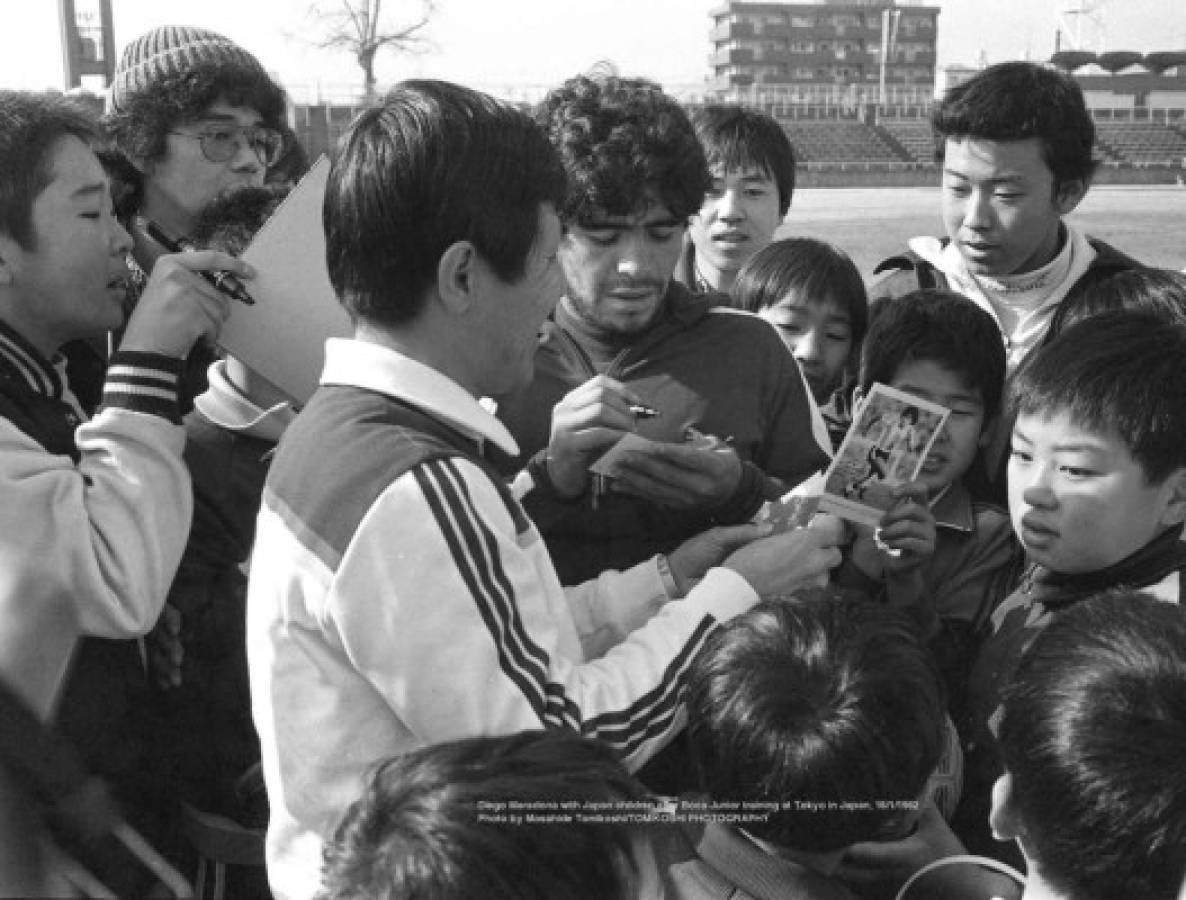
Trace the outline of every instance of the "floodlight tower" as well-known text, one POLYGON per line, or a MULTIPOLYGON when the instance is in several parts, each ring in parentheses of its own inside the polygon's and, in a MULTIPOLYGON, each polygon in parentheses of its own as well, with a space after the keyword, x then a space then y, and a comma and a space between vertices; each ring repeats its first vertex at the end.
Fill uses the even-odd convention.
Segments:
POLYGON ((110 85, 114 73, 115 53, 112 19, 111 0, 58 0, 59 15, 63 56, 64 80, 67 90, 81 86, 83 75, 101 78, 104 86, 110 85))

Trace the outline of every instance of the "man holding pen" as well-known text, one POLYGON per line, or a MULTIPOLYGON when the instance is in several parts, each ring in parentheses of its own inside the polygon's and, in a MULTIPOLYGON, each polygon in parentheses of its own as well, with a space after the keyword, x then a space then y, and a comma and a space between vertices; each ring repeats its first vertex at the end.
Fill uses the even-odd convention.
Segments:
POLYGON ((672 278, 690 216, 698 211, 711 181, 703 149, 684 111, 653 82, 600 75, 573 78, 547 96, 538 115, 567 171, 567 191, 558 210, 565 230, 557 253, 566 278, 566 294, 544 326, 530 385, 499 398, 499 415, 519 444, 521 456, 504 464, 507 474, 525 463, 532 487, 524 502, 544 537, 563 584, 574 584, 609 568, 626 568, 709 527, 747 521, 765 500, 777 497, 826 463, 828 442, 795 363, 767 323, 735 310, 713 306, 720 296, 694 294, 672 278), (625 433, 634 431, 657 442, 621 455, 611 480, 590 476, 588 466, 625 433))

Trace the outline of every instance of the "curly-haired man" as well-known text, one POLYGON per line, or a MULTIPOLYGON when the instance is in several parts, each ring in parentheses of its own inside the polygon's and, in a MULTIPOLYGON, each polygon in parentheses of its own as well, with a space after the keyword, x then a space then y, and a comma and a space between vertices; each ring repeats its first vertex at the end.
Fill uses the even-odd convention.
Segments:
POLYGON ((572 78, 548 95, 537 114, 566 169, 567 189, 559 213, 565 230, 558 252, 567 283, 567 292, 544 327, 530 386, 499 400, 499 414, 517 440, 534 485, 527 497, 528 510, 542 530, 563 583, 575 583, 608 568, 624 568, 669 549, 713 524, 745 522, 769 498, 780 495, 826 462, 824 429, 797 368, 772 328, 748 314, 718 307, 720 295, 696 295, 672 278, 690 216, 697 212, 712 182, 702 146, 684 110, 654 82, 600 73, 572 78), (624 434, 634 431, 654 440, 645 449, 624 454, 609 492, 592 485, 587 466, 624 434))

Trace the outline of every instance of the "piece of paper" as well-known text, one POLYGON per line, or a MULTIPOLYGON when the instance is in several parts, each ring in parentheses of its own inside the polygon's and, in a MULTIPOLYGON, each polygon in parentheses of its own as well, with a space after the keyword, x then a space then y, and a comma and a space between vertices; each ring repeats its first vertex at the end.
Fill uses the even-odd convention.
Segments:
POLYGON ((325 261, 325 240, 322 222, 322 207, 330 161, 322 156, 257 233, 242 255, 258 273, 245 283, 256 303, 252 306, 232 301, 231 312, 220 333, 218 344, 286 393, 298 407, 305 404, 316 387, 324 364, 324 344, 329 337, 349 337, 353 332, 352 321, 339 303, 330 284, 325 261))
MULTIPOLYGON (((620 461, 623 455, 629 453, 650 453, 654 447, 664 442, 652 440, 633 432, 625 434, 588 468, 591 473, 609 478, 618 477, 620 461)), ((717 450, 728 448, 728 443, 715 436, 706 434, 689 427, 684 432, 685 439, 682 445, 697 449, 717 450)))
POLYGON ((860 524, 875 526, 896 501, 894 486, 915 480, 949 412, 947 408, 879 383, 874 383, 826 473, 824 489, 819 508, 860 524))
POLYGON ((633 451, 646 451, 654 442, 636 433, 627 433, 613 445, 589 467, 589 471, 597 475, 612 478, 617 476, 619 462, 623 454, 633 451))

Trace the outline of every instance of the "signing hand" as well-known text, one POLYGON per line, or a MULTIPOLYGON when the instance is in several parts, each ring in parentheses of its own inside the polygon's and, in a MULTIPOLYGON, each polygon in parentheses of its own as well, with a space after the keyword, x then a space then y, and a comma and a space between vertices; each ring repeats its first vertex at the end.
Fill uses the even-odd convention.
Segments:
POLYGON ((635 420, 629 406, 642 403, 625 385, 604 375, 598 375, 568 393, 553 409, 548 455, 548 475, 559 494, 565 497, 575 497, 583 491, 589 477, 587 470, 591 461, 624 434, 634 430, 635 420))

